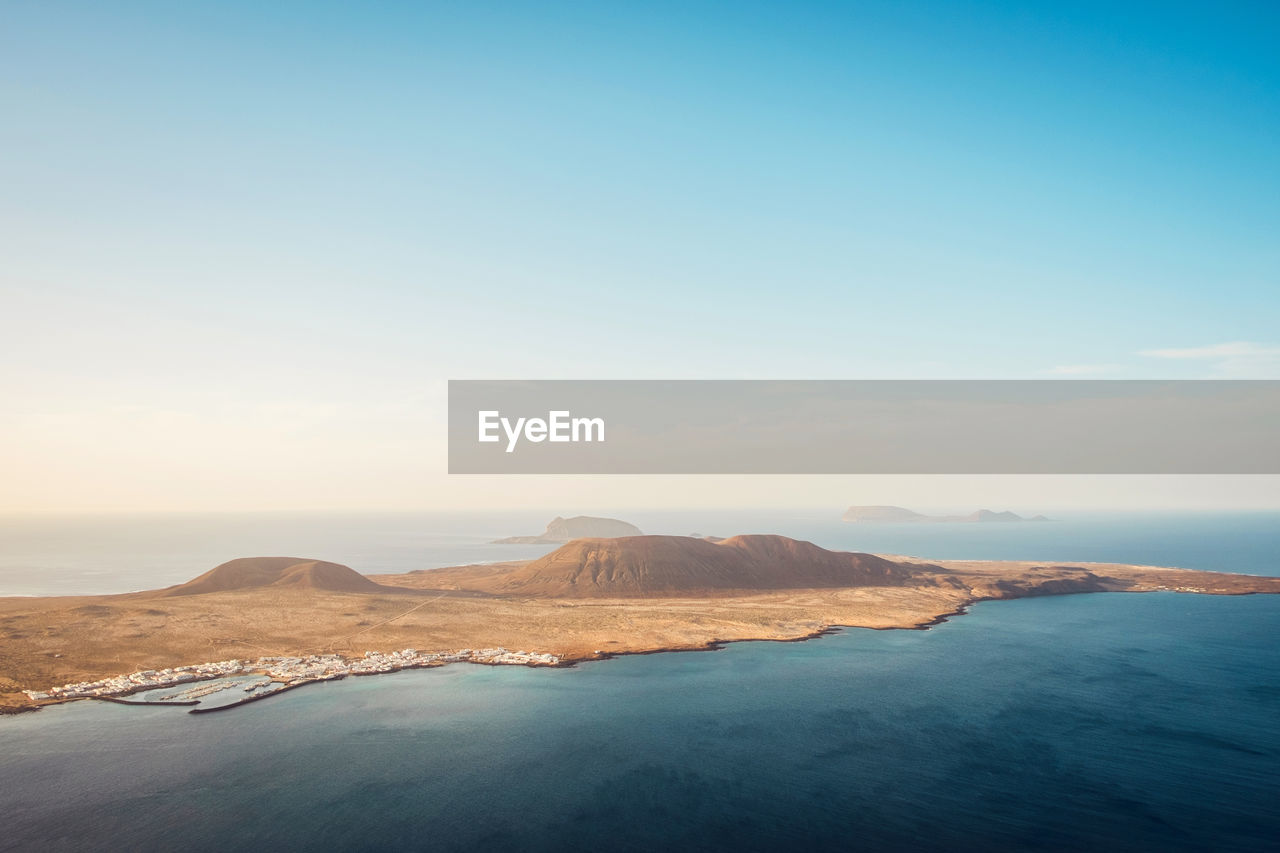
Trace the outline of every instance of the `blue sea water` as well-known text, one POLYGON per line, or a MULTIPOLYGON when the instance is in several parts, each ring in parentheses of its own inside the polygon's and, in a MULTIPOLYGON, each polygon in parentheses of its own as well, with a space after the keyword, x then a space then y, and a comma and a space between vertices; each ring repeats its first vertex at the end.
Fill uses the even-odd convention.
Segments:
MULTIPOLYGON (((458 665, 312 686, 223 714, 191 716, 179 709, 76 703, 0 720, 0 849, 383 850, 1276 850, 1280 829, 1280 596, 1218 597, 1161 593, 1086 595, 987 603, 928 631, 850 630, 804 643, 741 643, 716 652, 634 656, 558 670, 458 665)), ((987 530, 823 528, 821 519, 795 519, 788 530, 834 547, 849 546, 820 536, 853 535, 878 542, 865 548, 936 556, 1014 556, 1133 560, 1277 574, 1276 516, 1210 516, 1196 520, 1149 517, 1120 528, 1101 520, 987 530)))

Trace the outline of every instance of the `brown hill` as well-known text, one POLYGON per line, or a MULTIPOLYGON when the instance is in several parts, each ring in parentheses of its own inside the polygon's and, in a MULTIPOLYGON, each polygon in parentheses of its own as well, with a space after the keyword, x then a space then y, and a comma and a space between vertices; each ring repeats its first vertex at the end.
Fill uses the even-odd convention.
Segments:
POLYGON ((745 535, 718 542, 679 536, 642 536, 607 539, 578 539, 495 580, 493 593, 551 597, 621 597, 666 596, 730 591, 901 585, 912 575, 907 566, 868 554, 826 551, 815 544, 774 535, 745 535))
POLYGON ((369 579, 345 565, 324 561, 307 561, 290 567, 282 572, 280 578, 271 585, 281 587, 286 586, 348 592, 385 592, 386 588, 369 579))
POLYGON ((191 595, 251 588, 272 587, 365 593, 396 592, 395 588, 380 585, 346 566, 330 562, 292 557, 257 557, 236 559, 222 564, 186 583, 160 591, 162 597, 191 595))

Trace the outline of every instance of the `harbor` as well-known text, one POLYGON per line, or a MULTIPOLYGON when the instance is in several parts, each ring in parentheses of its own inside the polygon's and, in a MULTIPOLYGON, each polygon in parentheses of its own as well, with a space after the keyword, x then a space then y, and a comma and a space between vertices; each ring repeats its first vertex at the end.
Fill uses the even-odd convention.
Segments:
POLYGON ((310 684, 338 680, 351 676, 364 676, 457 663, 471 663, 487 665, 558 666, 563 662, 554 654, 492 648, 426 652, 411 648, 390 652, 366 651, 362 657, 350 658, 335 654, 317 654, 302 656, 271 656, 250 660, 235 659, 160 669, 149 669, 90 682, 76 682, 51 688, 47 691, 25 691, 31 700, 44 704, 80 699, 96 699, 117 704, 140 706, 189 706, 189 713, 198 714, 235 708, 310 684), (205 701, 224 698, 221 694, 232 694, 231 701, 205 701))

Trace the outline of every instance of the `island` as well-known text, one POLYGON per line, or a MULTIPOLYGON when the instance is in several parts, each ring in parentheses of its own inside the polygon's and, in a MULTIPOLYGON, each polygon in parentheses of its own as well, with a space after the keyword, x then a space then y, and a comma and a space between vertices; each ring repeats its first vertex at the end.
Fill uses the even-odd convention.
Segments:
POLYGON ((981 509, 965 515, 926 515, 902 507, 892 506, 850 506, 842 516, 843 521, 855 523, 998 523, 1021 522, 1046 522, 1051 520, 1043 515, 1026 518, 1010 511, 997 512, 985 509, 981 509))
POLYGON ((490 544, 562 544, 578 538, 610 538, 642 535, 642 531, 634 525, 617 519, 587 516, 576 516, 571 518, 555 517, 546 527, 544 534, 533 536, 515 536, 495 540, 490 544))
POLYGON ((1280 578, 1124 564, 1029 561, 929 561, 898 555, 830 551, 810 542, 774 535, 739 535, 720 540, 673 536, 574 539, 539 559, 367 576, 339 563, 288 556, 233 559, 179 586, 121 595, 0 598, 0 707, 12 712, 75 699, 98 698, 136 703, 135 693, 205 681, 160 700, 160 704, 196 704, 192 711, 220 710, 317 681, 463 662, 493 665, 564 666, 621 654, 716 649, 728 642, 751 640, 795 641, 819 636, 839 627, 922 629, 939 623, 980 601, 1079 593, 1170 591, 1221 595, 1280 593, 1280 578), (246 695, 240 701, 205 708, 203 692, 235 688, 246 695))

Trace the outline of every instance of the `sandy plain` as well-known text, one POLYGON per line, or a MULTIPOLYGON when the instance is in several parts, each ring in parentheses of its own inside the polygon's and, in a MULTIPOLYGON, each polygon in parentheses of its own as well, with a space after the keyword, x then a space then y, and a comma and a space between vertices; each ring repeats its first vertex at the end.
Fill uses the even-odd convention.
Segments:
POLYGON ((0 705, 11 710, 32 706, 24 691, 136 671, 235 658, 328 653, 352 655, 410 647, 440 651, 494 646, 550 653, 570 662, 624 653, 709 649, 726 642, 748 640, 792 641, 816 636, 833 627, 923 628, 961 612, 975 601, 1082 592, 1137 592, 1161 590, 1210 594, 1278 593, 1280 578, 1113 564, 1056 565, 1032 562, 934 561, 918 583, 898 586, 740 591, 644 598, 552 598, 503 595, 490 592, 502 578, 527 564, 516 562, 369 577, 381 586, 377 592, 338 591, 303 587, 263 587, 174 596, 160 591, 117 595, 0 599, 0 705))

